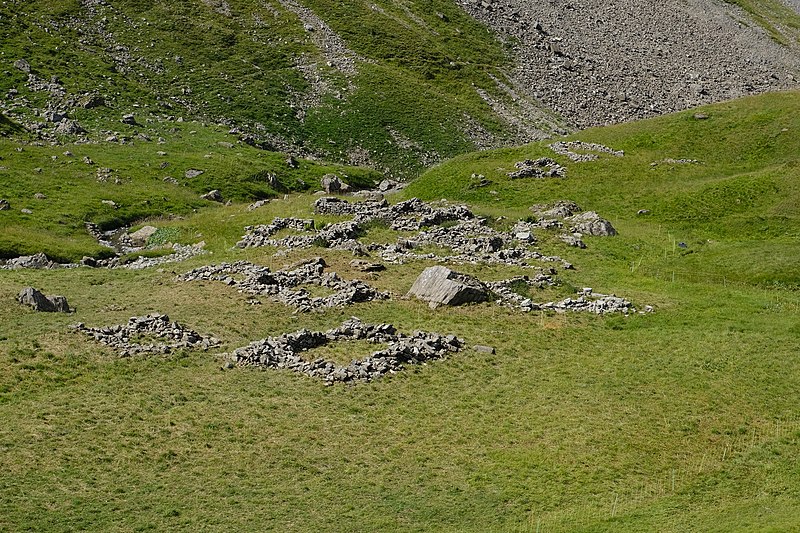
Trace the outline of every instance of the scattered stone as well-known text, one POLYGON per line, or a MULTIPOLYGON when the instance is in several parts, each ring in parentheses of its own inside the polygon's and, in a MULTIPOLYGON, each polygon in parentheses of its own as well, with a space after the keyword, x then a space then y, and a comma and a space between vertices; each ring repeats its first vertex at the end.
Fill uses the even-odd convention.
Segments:
POLYGON ((565 220, 573 224, 572 232, 597 236, 612 236, 617 235, 617 231, 613 227, 610 222, 602 218, 595 211, 589 211, 565 218, 565 220))
POLYGON ((389 294, 378 291, 360 280, 343 280, 334 272, 324 272, 325 264, 323 258, 313 258, 283 270, 273 272, 268 267, 255 265, 245 261, 200 267, 178 277, 178 281, 192 281, 205 280, 218 281, 235 288, 246 294, 267 296, 276 301, 295 308, 297 312, 321 311, 328 308, 341 307, 369 301, 389 298, 389 294), (303 286, 318 286, 331 292, 328 296, 312 296, 303 286))
POLYGON ((32 69, 30 64, 27 60, 23 59, 19 59, 14 62, 14 67, 19 70, 27 74, 30 74, 32 69))
POLYGON ((430 307, 434 309, 440 305, 456 306, 468 303, 477 303, 487 301, 489 297, 489 292, 486 286, 474 277, 459 273, 442 266, 434 266, 425 269, 415 281, 408 294, 428 302, 430 307))
POLYGON ((33 196, 34 198, 39 200, 43 200, 47 199, 47 196, 42 193, 35 193, 33 196))
POLYGON ((203 195, 200 197, 203 199, 216 202, 223 202, 223 198, 219 190, 214 189, 203 195))
POLYGON ((199 176, 203 174, 204 172, 203 170, 195 169, 189 169, 185 171, 185 178, 188 179, 192 179, 199 176))
POLYGON ((234 144, 226 141, 219 141, 217 144, 222 147, 229 149, 232 149, 234 146, 234 144))
POLYGON ((166 354, 179 349, 200 349, 207 350, 220 344, 219 340, 214 337, 198 333, 177 322, 170 322, 169 316, 162 314, 154 314, 130 318, 127 324, 95 328, 90 328, 81 323, 72 326, 74 330, 85 334, 117 350, 122 357, 140 354, 166 354), (140 339, 151 337, 152 342, 147 342, 140 339))
POLYGON ((637 211, 637 215, 640 216, 642 216, 650 214, 650 210, 646 209, 641 209, 637 211))
POLYGON ((82 161, 83 163, 94 167, 95 163, 92 159, 87 156, 82 157, 82 161))
POLYGON ((295 157, 290 155, 286 158, 285 162, 289 168, 295 169, 299 168, 299 163, 295 157))
POLYGON ((534 160, 527 159, 514 164, 518 170, 508 173, 508 177, 512 179, 531 178, 536 178, 538 179, 556 177, 565 177, 566 173, 566 168, 560 165, 552 159, 547 157, 534 160))
POLYGON ((20 210, 21 213, 26 214, 32 214, 33 212, 32 210, 27 208, 24 208, 20 210))
POLYGON ((58 268, 58 264, 52 261, 43 253, 39 253, 29 256, 22 256, 8 260, 5 264, 3 268, 8 270, 19 269, 47 269, 58 268))
POLYGON ((110 200, 101 200, 101 203, 108 206, 113 208, 117 210, 118 206, 114 201, 110 200))
POLYGON ((69 119, 65 119, 60 121, 55 129, 55 133, 62 135, 77 135, 87 133, 87 131, 75 121, 69 119))
POLYGON ((358 259, 353 259, 349 264, 352 269, 358 270, 362 272, 378 272, 386 270, 385 266, 379 263, 374 263, 358 259))
POLYGON ((5 199, 0 199, 0 211, 4 211, 12 209, 11 208, 10 203, 5 199))
POLYGON ((46 312, 57 312, 70 313, 75 310, 70 309, 67 300, 64 296, 56 295, 50 295, 46 296, 35 288, 31 287, 27 287, 22 289, 17 298, 20 304, 32 307, 35 311, 46 312))
POLYGON ((121 121, 123 124, 135 126, 137 123, 134 115, 132 114, 126 114, 122 116, 121 121))
POLYGON ((132 233, 129 233, 129 239, 136 245, 143 246, 147 243, 148 239, 158 231, 158 228, 153 226, 147 225, 132 233))
POLYGON ((417 331, 410 336, 399 333, 392 324, 370 324, 361 322, 358 318, 353 317, 338 327, 324 332, 309 331, 305 329, 257 341, 236 350, 228 355, 228 360, 239 366, 253 366, 263 368, 286 369, 323 380, 328 385, 343 383, 370 382, 387 374, 396 373, 409 364, 423 364, 429 361, 444 358, 463 349, 464 341, 452 335, 443 336, 436 333, 417 331), (387 344, 386 348, 374 352, 365 358, 352 361, 348 366, 342 366, 323 359, 307 360, 301 355, 305 352, 331 343, 355 340, 367 341, 379 344, 387 344))
POLYGON ((612 155, 616 157, 623 157, 625 152, 614 150, 604 145, 596 143, 588 143, 580 141, 559 141, 548 145, 556 154, 563 155, 575 162, 584 162, 598 160, 598 153, 604 153, 612 155))
POLYGON ((263 199, 265 200, 260 200, 253 203, 248 206, 247 210, 249 211, 253 211, 264 206, 265 205, 269 203, 269 199, 263 199))
POLYGON ((696 120, 706 120, 710 118, 709 115, 708 115, 704 113, 695 113, 692 117, 696 120))

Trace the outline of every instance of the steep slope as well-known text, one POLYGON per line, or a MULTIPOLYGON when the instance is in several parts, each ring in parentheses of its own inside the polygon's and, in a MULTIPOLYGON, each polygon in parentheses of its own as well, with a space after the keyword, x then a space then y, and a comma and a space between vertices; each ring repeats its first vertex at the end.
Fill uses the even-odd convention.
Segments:
POLYGON ((251 0, 162 2, 83 0, 7 2, 0 7, 3 76, 0 80, 1 111, 49 141, 88 130, 90 140, 106 139, 105 131, 116 129, 122 115, 136 111, 139 119, 184 117, 223 123, 240 131, 248 142, 269 149, 369 165, 397 175, 412 175, 434 162, 472 149, 540 138, 558 127, 556 119, 528 98, 519 110, 499 86, 508 57, 500 42, 448 0, 436 0, 420 5, 383 1, 378 3, 277 0, 262 2, 251 0))
POLYGON ((800 65, 798 38, 800 34, 800 16, 785 5, 773 0, 738 2, 725 3, 714 0, 668 0, 657 2, 630 0, 623 2, 550 0, 539 2, 523 0, 459 1, 465 10, 487 24, 513 44, 516 56, 515 80, 530 90, 549 107, 580 127, 623 121, 666 113, 708 103, 766 91, 796 87, 800 65))

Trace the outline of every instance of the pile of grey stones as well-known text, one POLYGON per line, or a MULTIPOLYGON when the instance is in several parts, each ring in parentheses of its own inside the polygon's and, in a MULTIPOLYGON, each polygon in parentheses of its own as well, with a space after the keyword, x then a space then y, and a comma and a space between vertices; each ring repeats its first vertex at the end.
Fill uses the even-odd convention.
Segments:
POLYGON ((453 335, 444 336, 435 333, 416 331, 409 335, 400 334, 392 324, 371 324, 362 322, 354 316, 336 328, 323 332, 302 329, 298 331, 256 341, 227 355, 230 366, 252 366, 267 368, 287 369, 322 380, 329 385, 339 382, 343 383, 368 382, 401 370, 408 364, 423 364, 429 361, 444 358, 463 349, 465 342, 453 335), (346 367, 323 359, 307 360, 302 356, 303 352, 335 342, 357 340, 387 345, 384 349, 377 351, 362 359, 354 360, 346 367))
POLYGON ((617 157, 624 157, 624 151, 619 150, 615 150, 599 143, 590 143, 579 141, 558 141, 549 145, 550 149, 557 154, 566 156, 574 162, 584 162, 599 160, 599 153, 605 153, 617 157))
POLYGON ((321 311, 328 308, 341 307, 369 301, 388 299, 390 294, 377 290, 360 280, 344 280, 334 272, 325 272, 326 263, 322 258, 317 257, 302 262, 290 268, 273 272, 268 267, 256 265, 245 261, 204 266, 192 270, 178 277, 178 281, 219 281, 229 286, 237 288, 240 292, 252 295, 265 295, 276 301, 295 308, 295 312, 321 311), (333 291, 329 296, 311 296, 302 285, 315 285, 333 291))
POLYGON ((507 174, 510 179, 533 178, 541 179, 546 178, 562 178, 566 176, 566 168, 560 165, 551 158, 544 157, 534 160, 527 159, 514 164, 517 170, 507 174))
POLYGON ((93 338, 100 343, 108 345, 118 351, 121 356, 125 357, 141 354, 167 354, 179 349, 199 349, 207 350, 219 345, 220 341, 213 336, 203 335, 177 322, 171 322, 168 316, 164 314, 152 314, 144 316, 131 317, 127 324, 95 328, 87 327, 82 322, 71 326, 75 331, 83 333, 93 338))

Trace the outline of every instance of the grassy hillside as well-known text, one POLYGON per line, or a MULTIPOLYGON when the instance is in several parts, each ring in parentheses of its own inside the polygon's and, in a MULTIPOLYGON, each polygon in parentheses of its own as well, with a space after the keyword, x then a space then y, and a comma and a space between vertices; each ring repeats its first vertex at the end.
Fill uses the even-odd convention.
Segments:
POLYGON ((199 198, 203 194, 217 188, 225 201, 252 201, 292 191, 318 190, 323 174, 335 173, 356 188, 372 185, 382 175, 369 169, 299 160, 295 169, 286 164, 286 154, 260 150, 238 141, 223 128, 196 123, 153 123, 147 125, 120 127, 123 144, 70 144, 59 146, 18 145, 13 141, 0 139, 0 179, 3 183, 2 197, 10 203, 12 209, 0 212, 0 258, 44 252, 56 261, 75 262, 85 255, 101 257, 110 251, 99 246, 85 229, 87 221, 96 224, 103 230, 114 229, 149 217, 180 218, 202 209, 212 208, 218 204, 199 198), (186 177, 189 170, 203 171, 199 176, 186 177), (271 186, 270 175, 276 179, 271 186))
POLYGON ((27 60, 36 76, 45 82, 57 75, 66 92, 56 103, 77 100, 70 115, 90 131, 116 128, 121 115, 131 111, 189 117, 233 124, 260 137, 267 147, 305 151, 341 161, 361 159, 385 171, 405 176, 416 175, 425 165, 475 148, 469 132, 480 129, 500 143, 513 139, 514 131, 479 97, 478 88, 500 101, 508 100, 493 79, 504 79, 503 70, 509 60, 502 44, 450 0, 436 0, 407 4, 380 0, 374 3, 313 1, 303 3, 312 12, 293 2, 240 0, 220 1, 145 2, 129 0, 108 4, 63 1, 11 1, 0 6, 2 49, 0 95, 14 88, 21 91, 7 111, 32 118, 32 109, 45 109, 53 96, 46 91, 32 91, 26 84, 28 74, 12 66, 17 59, 27 60), (106 103, 86 109, 80 104, 88 93, 101 95, 106 103))
MULTIPOLYGON (((0 438, 0 530, 129 530, 426 531, 790 531, 800 520, 800 428, 795 397, 800 383, 800 343, 798 142, 800 97, 790 92, 706 107, 707 121, 683 113, 645 122, 582 132, 574 137, 625 150, 625 157, 576 164, 556 156, 568 169, 562 180, 508 180, 504 175, 519 159, 553 154, 543 144, 463 156, 433 169, 411 185, 407 194, 467 201, 482 215, 530 216, 530 204, 567 198, 610 219, 620 233, 614 238, 586 238, 586 251, 543 238, 542 253, 557 253, 577 266, 560 274, 563 286, 535 296, 552 299, 586 286, 657 308, 651 315, 593 317, 574 314, 522 313, 487 304, 433 311, 421 302, 401 298, 303 316, 265 298, 260 306, 221 283, 176 283, 174 274, 211 262, 245 259, 277 268, 310 254, 321 254, 343 278, 364 277, 349 266, 350 254, 321 248, 274 257, 272 249, 230 249, 245 225, 286 215, 309 216, 313 195, 291 195, 250 213, 242 203, 205 209, 179 220, 156 220, 189 239, 205 238, 213 255, 139 272, 108 270, 0 271, 0 438), (223 340, 222 350, 302 327, 324 330, 355 314, 366 321, 390 321, 402 331, 433 330, 497 348, 493 355, 469 351, 365 385, 329 387, 286 371, 222 370, 213 353, 182 352, 162 357, 121 359, 66 327, 77 320, 96 327, 148 312, 160 312, 223 340), (73 316, 34 314, 12 303, 21 286, 31 284, 67 296, 78 312, 73 316), (667 158, 700 160, 699 164, 650 164, 667 158), (493 183, 481 188, 471 174, 482 174, 493 183)), ((367 281, 401 297, 426 263, 389 266, 367 281)), ((492 280, 520 273, 513 268, 462 264, 458 269, 492 280)))
POLYGON ((718 277, 740 281, 797 285, 800 280, 800 268, 794 258, 800 257, 800 202, 800 167, 797 132, 800 128, 800 93, 788 92, 735 101, 632 124, 584 131, 566 139, 600 143, 625 152, 622 158, 603 156, 597 162, 571 163, 566 157, 555 155, 544 143, 462 156, 430 170, 407 189, 407 195, 430 199, 444 197, 465 201, 526 217, 528 205, 564 199, 574 200, 583 207, 601 212, 626 233, 642 239, 633 249, 620 249, 611 241, 603 241, 598 259, 610 254, 626 256, 639 269, 663 273, 675 270, 694 279, 718 277), (566 180, 510 180, 507 175, 517 161, 544 156, 552 157, 568 167, 566 180), (481 188, 473 174, 483 174, 493 183, 481 188), (668 159, 696 161, 692 163, 664 162, 668 159), (677 249, 677 242, 686 242, 688 249, 677 249), (708 119, 695 119, 697 112, 707 115, 708 119), (644 216, 637 215, 640 209, 650 211, 644 216))

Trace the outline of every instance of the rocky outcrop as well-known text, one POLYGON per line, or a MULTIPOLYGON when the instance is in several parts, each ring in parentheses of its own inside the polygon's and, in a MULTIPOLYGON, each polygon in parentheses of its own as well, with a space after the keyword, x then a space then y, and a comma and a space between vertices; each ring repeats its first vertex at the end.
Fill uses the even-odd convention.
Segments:
POLYGON ((575 233, 585 234, 595 236, 612 236, 617 235, 617 231, 613 227, 609 221, 602 218, 594 211, 588 211, 565 218, 566 221, 572 224, 572 231, 575 233))
POLYGON ((64 296, 56 295, 50 295, 46 296, 35 288, 31 287, 24 287, 16 298, 20 304, 32 307, 35 311, 46 312, 56 312, 69 313, 74 311, 69 306, 67 300, 64 296))
POLYGON ((219 340, 212 336, 201 334, 177 322, 171 322, 168 316, 163 314, 153 314, 149 315, 130 318, 127 324, 93 328, 81 323, 72 326, 74 330, 87 335, 99 342, 109 346, 118 351, 121 356, 125 357, 140 354, 166 354, 179 349, 200 349, 207 350, 220 344, 219 340))
POLYGON ((368 382, 402 370, 406 365, 421 364, 431 360, 441 359, 464 348, 464 341, 452 335, 444 336, 439 334, 417 331, 410 335, 400 334, 392 324, 370 324, 361 322, 358 318, 353 317, 338 327, 324 332, 309 331, 305 329, 257 341, 236 350, 228 355, 231 366, 254 366, 262 368, 286 369, 324 380, 326 384, 368 382), (362 359, 356 359, 346 366, 322 359, 308 360, 303 353, 331 343, 355 340, 367 341, 387 345, 384 349, 377 351, 362 359))
POLYGON ((474 277, 455 272, 443 266, 434 266, 425 269, 417 278, 407 295, 416 297, 427 302, 432 309, 441 305, 456 306, 468 303, 480 303, 488 300, 491 294, 485 285, 474 277))

